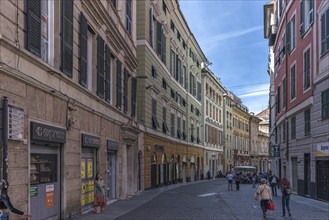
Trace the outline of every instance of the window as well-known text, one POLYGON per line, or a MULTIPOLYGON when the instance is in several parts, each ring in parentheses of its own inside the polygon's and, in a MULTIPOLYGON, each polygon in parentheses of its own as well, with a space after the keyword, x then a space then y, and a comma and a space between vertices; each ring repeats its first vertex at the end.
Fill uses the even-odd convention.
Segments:
POLYGON ((87 82, 88 62, 88 25, 87 20, 83 14, 82 12, 80 15, 80 31, 79 42, 80 46, 79 57, 79 72, 80 70, 79 77, 79 83, 85 87, 87 87, 87 82))
POLYGON ((150 28, 150 44, 153 49, 154 45, 154 20, 153 9, 151 6, 149 14, 150 28))
POLYGON ((191 124, 191 142, 194 142, 195 139, 194 134, 194 124, 191 124))
POLYGON ((163 1, 163 6, 162 4, 163 7, 162 8, 165 15, 167 14, 167 10, 168 10, 164 0, 163 1))
POLYGON ((169 131, 166 121, 166 113, 167 115, 166 111, 166 107, 164 105, 163 110, 163 118, 162 116, 163 120, 163 125, 162 130, 163 128, 163 133, 165 133, 169 132, 169 131))
POLYGON ((197 82, 197 97, 198 101, 201 101, 201 83, 199 82, 197 82))
POLYGON ((157 100, 153 98, 152 99, 152 127, 153 129, 157 129, 159 126, 159 124, 157 120, 157 100))
POLYGON ((177 138, 179 138, 180 139, 182 135, 181 134, 181 119, 178 115, 177 117, 177 138))
POLYGON ((182 83, 181 70, 181 60, 179 58, 178 53, 176 56, 176 81, 180 83, 182 83))
MULTIPOLYGON (((111 78, 112 80, 111 62, 111 55, 110 50, 108 46, 106 46, 105 49, 105 99, 107 102, 111 102, 111 95, 112 85, 111 78)), ((88 71, 88 76, 91 77, 92 77, 92 69, 90 73, 88 71)))
POLYGON ((111 0, 111 2, 114 7, 115 9, 117 5, 117 1, 115 0, 111 0))
POLYGON ((290 72, 290 98, 291 100, 295 98, 296 98, 296 66, 295 64, 291 67, 290 72))
POLYGON ((182 137, 185 141, 186 139, 186 119, 184 117, 186 116, 183 117, 182 128, 182 137))
POLYGON ((286 141, 286 123, 284 123, 286 122, 282 123, 282 140, 283 138, 282 142, 285 143, 286 141))
POLYGON ((131 36, 132 33, 132 0, 126 0, 126 29, 131 36))
POLYGON ((322 15, 321 16, 321 56, 329 51, 329 17, 329 9, 327 9, 325 13, 322 15))
POLYGON ((186 87, 185 84, 187 82, 186 79, 187 81, 186 76, 186 67, 184 66, 183 65, 181 77, 182 81, 181 79, 181 85, 185 88, 186 87))
POLYGON ((280 96, 281 98, 280 93, 280 89, 281 91, 280 86, 278 86, 277 91, 276 103, 277 111, 275 112, 280 113, 280 96))
POLYGON ((164 33, 162 29, 162 25, 159 21, 155 21, 156 23, 156 51, 157 53, 160 57, 163 63, 164 62, 166 65, 166 38, 164 33))
POLYGON ((287 49, 289 53, 294 50, 294 49, 296 45, 296 35, 295 22, 296 24, 295 19, 295 14, 289 22, 287 26, 287 49))
POLYGON ((175 32, 175 25, 173 21, 171 20, 170 26, 172 31, 175 32))
POLYGON ((310 49, 308 49, 304 54, 304 90, 308 89, 310 86, 310 62, 311 64, 310 59, 310 49))
POLYGON ((172 77, 176 76, 175 75, 175 58, 176 56, 173 50, 171 48, 170 53, 170 72, 172 77))
POLYGON ((72 77, 73 65, 73 0, 62 0, 62 12, 61 41, 61 71, 65 74, 70 77, 72 77))
POLYGON ((166 91, 167 87, 167 83, 165 79, 163 77, 162 82, 162 86, 166 91))
POLYGON ((153 78, 157 78, 157 70, 155 66, 153 64, 152 67, 152 76, 153 78))
POLYGON ((49 64, 53 65, 54 53, 54 24, 53 9, 54 5, 53 1, 26 1, 26 18, 25 16, 26 24, 26 49, 35 55, 41 58, 49 64))
POLYGON ((329 117, 329 89, 326 90, 321 93, 321 101, 322 109, 321 107, 322 115, 322 119, 328 119, 329 117))
POLYGON ((296 139, 296 117, 292 117, 291 120, 291 139, 296 139))
POLYGON ((301 37, 303 37, 305 33, 309 30, 310 27, 313 22, 314 12, 314 0, 301 0, 300 5, 300 29, 301 37))
POLYGON ((175 114, 173 113, 171 113, 171 136, 173 136, 174 138, 175 134, 175 114))
POLYGON ((311 127, 310 109, 307 109, 304 113, 304 132, 305 136, 308 135, 310 135, 311 127))

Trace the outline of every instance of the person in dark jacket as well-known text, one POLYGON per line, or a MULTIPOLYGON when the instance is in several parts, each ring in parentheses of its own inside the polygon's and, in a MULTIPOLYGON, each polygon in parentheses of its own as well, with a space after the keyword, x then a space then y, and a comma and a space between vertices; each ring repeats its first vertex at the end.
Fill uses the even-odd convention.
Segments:
POLYGON ((241 177, 241 173, 239 174, 238 172, 234 177, 234 178, 236 185, 236 190, 239 190, 240 186, 238 185, 240 185, 241 177))
POLYGON ((272 175, 274 176, 270 176, 269 181, 272 191, 272 195, 275 196, 277 196, 277 187, 279 183, 279 181, 278 176, 277 178, 275 174, 272 175))
POLYGON ((8 220, 9 218, 9 210, 14 213, 19 215, 23 215, 27 217, 31 217, 31 215, 30 213, 26 213, 15 208, 12 204, 8 195, 8 189, 9 185, 8 181, 2 179, 0 183, 0 220, 8 220))

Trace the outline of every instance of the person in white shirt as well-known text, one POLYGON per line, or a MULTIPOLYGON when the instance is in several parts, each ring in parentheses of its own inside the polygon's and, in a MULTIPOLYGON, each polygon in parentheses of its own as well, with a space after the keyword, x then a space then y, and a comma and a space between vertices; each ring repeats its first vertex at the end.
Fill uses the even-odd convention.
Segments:
POLYGON ((228 175, 227 174, 228 186, 228 190, 231 190, 229 189, 233 190, 232 185, 234 176, 230 171, 228 175))

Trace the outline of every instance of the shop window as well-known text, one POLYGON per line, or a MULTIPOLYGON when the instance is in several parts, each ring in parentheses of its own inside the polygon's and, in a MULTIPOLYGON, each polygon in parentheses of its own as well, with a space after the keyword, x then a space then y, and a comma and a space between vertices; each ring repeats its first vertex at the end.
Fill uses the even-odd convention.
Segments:
POLYGON ((57 182, 57 155, 53 154, 31 154, 30 176, 30 181, 31 185, 41 184, 46 183, 57 182))

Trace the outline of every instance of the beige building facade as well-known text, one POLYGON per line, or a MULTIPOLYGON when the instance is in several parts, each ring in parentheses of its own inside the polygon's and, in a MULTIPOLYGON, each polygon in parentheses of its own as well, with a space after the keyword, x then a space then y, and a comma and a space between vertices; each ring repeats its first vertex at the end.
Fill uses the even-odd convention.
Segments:
MULTIPOLYGON (((94 187, 93 183, 96 173, 100 172, 105 181, 106 195, 108 201, 127 197, 142 189, 141 179, 137 174, 142 165, 142 161, 138 159, 140 149, 139 138, 140 132, 136 117, 136 70, 137 66, 136 49, 136 1, 86 1, 61 0, 57 1, 0 1, 0 73, 1 121, 4 126, 1 134, 8 134, 1 146, 3 153, 2 162, 8 157, 8 167, 2 167, 2 177, 8 179, 11 186, 9 190, 13 204, 21 210, 30 211, 35 219, 64 219, 92 209, 94 187)), ((17 215, 12 215, 10 219, 18 219, 17 215)))

